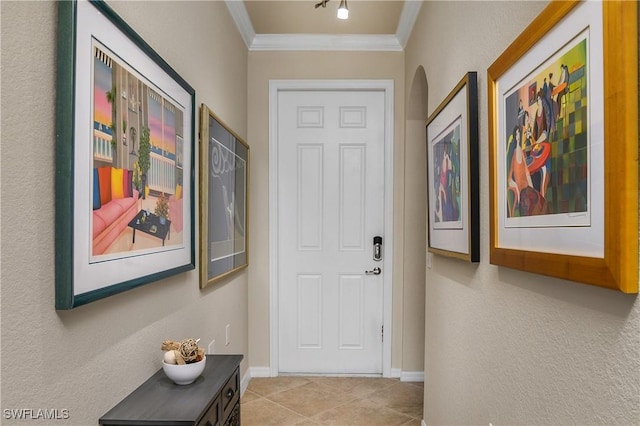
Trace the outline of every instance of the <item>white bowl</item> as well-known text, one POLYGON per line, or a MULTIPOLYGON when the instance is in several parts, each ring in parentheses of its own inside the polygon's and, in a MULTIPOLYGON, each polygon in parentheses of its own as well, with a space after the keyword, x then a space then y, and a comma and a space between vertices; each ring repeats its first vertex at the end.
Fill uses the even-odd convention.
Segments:
POLYGON ((200 362, 181 365, 175 364, 168 364, 163 361, 163 369, 166 375, 175 383, 179 385, 186 385, 195 381, 202 373, 205 367, 206 361, 206 356, 200 362))

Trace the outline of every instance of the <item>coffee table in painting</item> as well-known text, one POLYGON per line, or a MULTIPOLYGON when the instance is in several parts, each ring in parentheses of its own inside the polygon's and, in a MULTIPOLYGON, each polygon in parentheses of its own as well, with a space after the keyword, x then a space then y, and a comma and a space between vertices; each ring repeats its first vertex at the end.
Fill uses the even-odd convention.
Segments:
POLYGON ((129 223, 128 226, 133 228, 133 244, 135 241, 136 231, 140 231, 152 236, 156 237, 162 240, 163 247, 165 243, 165 239, 170 239, 170 230, 171 220, 166 219, 164 224, 160 224, 160 217, 145 210, 141 210, 129 223))

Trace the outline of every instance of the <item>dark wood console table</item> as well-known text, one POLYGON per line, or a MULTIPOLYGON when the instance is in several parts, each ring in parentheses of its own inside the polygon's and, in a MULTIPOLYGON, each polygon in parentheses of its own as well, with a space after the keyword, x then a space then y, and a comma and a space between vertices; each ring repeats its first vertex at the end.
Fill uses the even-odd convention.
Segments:
POLYGON ((239 367, 244 355, 208 355, 204 373, 190 385, 175 385, 161 369, 98 420, 100 425, 128 425, 147 426, 151 425, 240 426, 240 386, 239 367))

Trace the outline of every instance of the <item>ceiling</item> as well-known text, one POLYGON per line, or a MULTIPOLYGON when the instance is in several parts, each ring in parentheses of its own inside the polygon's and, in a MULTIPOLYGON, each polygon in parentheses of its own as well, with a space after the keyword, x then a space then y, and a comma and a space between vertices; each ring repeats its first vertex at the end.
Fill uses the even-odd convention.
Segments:
POLYGON ((341 0, 329 0, 325 7, 315 7, 319 0, 289 0, 285 1, 261 0, 227 0, 226 4, 249 50, 368 50, 399 51, 403 50, 422 2, 418 1, 388 0, 347 0, 349 11, 349 20, 339 20, 336 15, 341 0))
POLYGON ((329 1, 325 7, 315 8, 316 0, 300 0, 296 1, 244 1, 250 19, 257 34, 298 34, 303 33, 326 34, 395 34, 404 1, 353 1, 347 2, 350 13, 350 18, 346 20, 337 19, 337 10, 340 3, 339 0, 329 1))

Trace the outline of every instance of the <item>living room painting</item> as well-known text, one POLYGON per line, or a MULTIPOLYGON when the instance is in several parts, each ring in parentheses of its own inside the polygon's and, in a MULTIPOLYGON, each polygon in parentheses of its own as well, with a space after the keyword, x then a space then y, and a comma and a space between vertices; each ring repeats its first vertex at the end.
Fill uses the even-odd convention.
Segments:
POLYGON ((184 208, 182 204, 183 173, 182 164, 177 161, 178 145, 182 145, 184 110, 149 85, 139 76, 129 71, 115 55, 95 41, 94 47, 93 96, 93 129, 92 148, 93 154, 92 217, 92 262, 101 261, 105 256, 110 258, 127 256, 140 251, 166 250, 183 244, 183 217, 184 208))
POLYGON ((56 189, 56 309, 68 309, 182 272, 195 268, 194 225, 194 165, 195 90, 105 3, 77 0, 59 5, 56 189))

